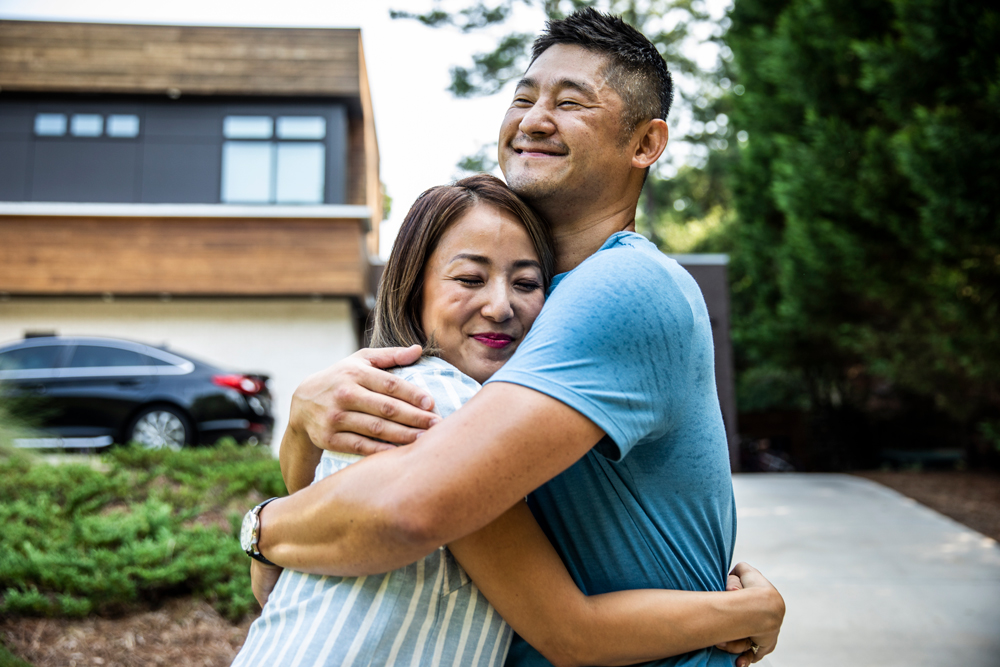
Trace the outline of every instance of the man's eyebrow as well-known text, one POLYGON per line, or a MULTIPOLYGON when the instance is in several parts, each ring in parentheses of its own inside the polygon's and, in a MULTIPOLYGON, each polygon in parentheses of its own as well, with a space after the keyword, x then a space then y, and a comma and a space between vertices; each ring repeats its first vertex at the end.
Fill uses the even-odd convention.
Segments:
MULTIPOLYGON (((575 90, 592 99, 597 98, 597 92, 595 88, 586 82, 569 78, 559 80, 556 86, 558 90, 570 89, 575 90)), ((525 77, 520 80, 517 85, 517 89, 525 88, 534 89, 540 88, 537 81, 530 77, 525 77)))

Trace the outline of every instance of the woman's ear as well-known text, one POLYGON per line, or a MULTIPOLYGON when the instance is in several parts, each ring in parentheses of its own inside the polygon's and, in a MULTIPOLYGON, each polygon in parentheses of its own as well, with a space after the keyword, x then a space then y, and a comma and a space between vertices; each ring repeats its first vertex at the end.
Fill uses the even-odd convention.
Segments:
POLYGON ((637 169, 646 169, 657 161, 665 149, 669 134, 667 123, 661 119, 654 119, 647 122, 644 126, 640 126, 638 141, 632 159, 632 166, 637 169))

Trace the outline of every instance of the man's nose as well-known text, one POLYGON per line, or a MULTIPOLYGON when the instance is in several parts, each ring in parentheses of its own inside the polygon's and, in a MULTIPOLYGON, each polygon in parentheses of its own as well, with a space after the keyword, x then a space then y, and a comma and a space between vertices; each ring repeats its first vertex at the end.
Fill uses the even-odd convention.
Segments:
POLYGON ((485 291, 484 295, 486 299, 481 310, 482 315, 488 319, 495 322, 503 322, 513 317, 513 310, 509 293, 505 286, 498 280, 495 285, 490 285, 485 291))
POLYGON ((541 103, 535 103, 526 111, 519 124, 519 130, 524 134, 530 136, 547 136, 553 134, 555 130, 555 126, 552 115, 547 106, 541 103))

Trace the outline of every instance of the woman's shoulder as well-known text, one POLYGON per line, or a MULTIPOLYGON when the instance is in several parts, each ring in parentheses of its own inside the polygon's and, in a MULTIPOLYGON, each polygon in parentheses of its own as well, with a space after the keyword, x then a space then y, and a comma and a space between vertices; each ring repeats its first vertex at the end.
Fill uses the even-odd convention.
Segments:
POLYGON ((443 417, 446 417, 457 409, 481 389, 481 385, 449 363, 438 357, 426 356, 413 365, 395 368, 391 371, 399 377, 420 387, 429 393, 435 401, 435 411, 443 417))

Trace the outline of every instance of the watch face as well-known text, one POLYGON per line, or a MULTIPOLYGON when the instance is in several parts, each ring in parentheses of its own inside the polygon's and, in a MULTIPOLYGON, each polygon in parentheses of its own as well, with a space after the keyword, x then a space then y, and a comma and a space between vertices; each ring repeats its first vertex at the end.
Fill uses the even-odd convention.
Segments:
POLYGON ((249 553, 251 552, 255 518, 256 518, 251 510, 244 517, 240 533, 240 542, 241 546, 245 552, 249 553))

